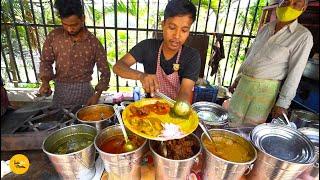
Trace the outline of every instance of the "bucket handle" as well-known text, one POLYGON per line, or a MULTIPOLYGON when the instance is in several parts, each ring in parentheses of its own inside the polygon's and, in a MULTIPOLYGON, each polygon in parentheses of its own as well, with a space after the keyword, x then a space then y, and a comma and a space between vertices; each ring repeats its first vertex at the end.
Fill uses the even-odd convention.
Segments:
POLYGON ((74 156, 73 154, 73 158, 76 160, 79 160, 80 162, 85 168, 89 169, 91 168, 87 166, 85 162, 83 162, 83 160, 76 154, 74 156))
POLYGON ((250 164, 249 166, 248 164, 248 167, 244 173, 245 176, 249 174, 253 168, 254 164, 250 164))

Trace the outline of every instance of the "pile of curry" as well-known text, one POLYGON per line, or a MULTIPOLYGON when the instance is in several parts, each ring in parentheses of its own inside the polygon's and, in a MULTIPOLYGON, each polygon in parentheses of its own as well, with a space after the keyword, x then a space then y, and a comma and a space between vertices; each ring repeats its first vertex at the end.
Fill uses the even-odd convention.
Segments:
POLYGON ((212 135, 213 142, 212 142, 206 137, 204 137, 203 142, 204 146, 213 154, 218 157, 228 161, 240 163, 248 162, 254 158, 254 152, 251 148, 249 144, 243 140, 235 137, 218 134, 213 136, 212 135))

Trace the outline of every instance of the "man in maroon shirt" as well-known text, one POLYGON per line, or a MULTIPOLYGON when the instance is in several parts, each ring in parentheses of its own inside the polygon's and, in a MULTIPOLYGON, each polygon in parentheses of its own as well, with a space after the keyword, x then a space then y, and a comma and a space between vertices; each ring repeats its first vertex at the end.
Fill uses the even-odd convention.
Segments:
POLYGON ((49 85, 49 81, 54 80, 55 84, 55 92, 53 98, 53 104, 57 107, 65 107, 84 104, 88 105, 97 104, 103 90, 107 90, 110 79, 110 71, 106 57, 106 53, 103 47, 97 38, 85 28, 84 23, 85 18, 84 16, 83 7, 80 0, 56 0, 55 5, 62 23, 62 27, 57 28, 50 32, 44 44, 41 57, 40 70, 40 78, 42 82, 40 90, 40 94, 45 95, 50 95, 52 92, 49 85), (100 80, 94 90, 90 83, 93 70, 95 63, 101 73, 100 80), (54 74, 52 64, 55 63, 55 72, 54 74))

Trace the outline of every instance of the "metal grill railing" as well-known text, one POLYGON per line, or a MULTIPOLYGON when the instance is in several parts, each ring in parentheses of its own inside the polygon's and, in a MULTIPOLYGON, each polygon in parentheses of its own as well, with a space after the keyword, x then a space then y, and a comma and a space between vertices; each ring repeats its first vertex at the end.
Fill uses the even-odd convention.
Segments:
MULTIPOLYGON (((212 84, 217 84, 229 86, 234 79, 237 70, 244 59, 245 49, 249 47, 257 32, 259 20, 263 6, 269 5, 267 0, 192 0, 197 7, 197 17, 192 27, 192 33, 197 34, 206 34, 210 36, 205 69, 205 78, 212 84), (218 71, 213 77, 209 76, 209 70, 208 62, 212 53, 212 48, 215 42, 215 33, 221 33, 224 37, 224 44, 226 57, 220 62, 220 67, 218 71)), ((60 21, 55 12, 53 6, 53 0, 1 0, 1 70, 1 76, 7 84, 13 84, 17 87, 32 83, 39 83, 38 75, 41 52, 41 48, 46 37, 53 28, 60 26, 60 21)), ((152 37, 152 33, 161 30, 160 23, 163 18, 163 12, 167 1, 153 0, 125 0, 119 1, 101 0, 97 1, 89 0, 84 0, 84 5, 86 20, 86 27, 99 39, 106 50, 108 60, 111 66, 137 43, 144 39, 152 37)), ((126 80, 112 74, 110 85, 114 87, 119 91, 119 87, 136 85, 137 81, 126 80)), ((99 75, 96 68, 93 77, 93 84, 97 83, 99 75)), ((136 65, 136 69, 142 69, 141 65, 136 65)))

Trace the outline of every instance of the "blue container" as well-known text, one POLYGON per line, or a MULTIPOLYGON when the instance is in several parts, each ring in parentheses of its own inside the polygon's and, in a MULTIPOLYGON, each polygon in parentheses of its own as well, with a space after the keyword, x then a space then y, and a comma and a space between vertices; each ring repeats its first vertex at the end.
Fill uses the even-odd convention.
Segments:
POLYGON ((216 102, 216 100, 218 92, 218 86, 214 86, 208 85, 206 87, 200 86, 195 86, 194 90, 193 99, 193 103, 201 101, 214 102, 212 103, 216 102))

